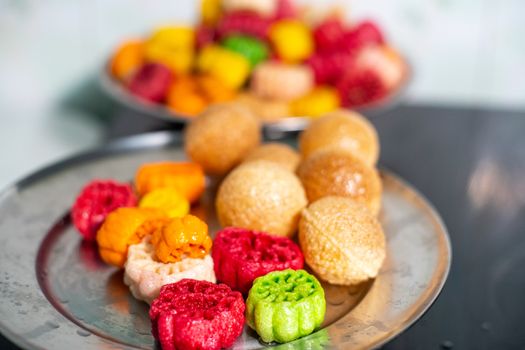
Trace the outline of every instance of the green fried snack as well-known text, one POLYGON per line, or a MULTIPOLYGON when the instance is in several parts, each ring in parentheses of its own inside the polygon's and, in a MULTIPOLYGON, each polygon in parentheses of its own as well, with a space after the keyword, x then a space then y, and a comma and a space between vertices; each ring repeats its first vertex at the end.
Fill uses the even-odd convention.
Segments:
POLYGON ((318 280, 312 275, 303 270, 288 270, 274 271, 256 279, 249 293, 246 303, 246 319, 249 326, 257 332, 264 342, 270 342, 275 341, 281 343, 289 342, 309 334, 319 327, 324 319, 326 308, 326 303, 323 289, 318 280))
POLYGON ((227 48, 228 50, 233 51, 245 57, 250 63, 251 67, 253 67, 259 63, 267 59, 269 53, 267 45, 262 41, 258 39, 252 37, 240 35, 233 35, 224 39, 222 43, 223 47, 227 48))

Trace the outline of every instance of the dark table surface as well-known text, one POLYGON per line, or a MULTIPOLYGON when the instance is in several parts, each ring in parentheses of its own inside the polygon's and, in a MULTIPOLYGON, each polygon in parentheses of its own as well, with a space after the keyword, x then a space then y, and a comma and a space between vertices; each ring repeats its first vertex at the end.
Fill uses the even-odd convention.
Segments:
MULTIPOLYGON (((426 106, 401 106, 371 118, 380 133, 382 151, 380 163, 400 175, 417 188, 431 201, 442 216, 451 236, 453 251, 453 262, 448 280, 439 298, 425 316, 409 329, 384 347, 385 350, 410 349, 525 349, 525 273, 523 269, 525 265, 525 112, 517 112, 468 108, 449 108, 426 106)), ((127 111, 119 111, 108 130, 108 138, 161 129, 168 126, 131 114, 127 111)), ((0 349, 17 349, 13 345, 0 336, 0 349)))

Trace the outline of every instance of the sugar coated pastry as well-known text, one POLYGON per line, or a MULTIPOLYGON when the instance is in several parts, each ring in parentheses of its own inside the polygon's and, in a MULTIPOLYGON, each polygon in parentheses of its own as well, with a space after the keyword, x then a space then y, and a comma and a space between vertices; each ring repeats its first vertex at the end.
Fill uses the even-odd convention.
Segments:
POLYGON ((141 240, 137 234, 137 231, 142 224, 149 220, 165 217, 164 211, 156 209, 142 208, 119 208, 109 214, 104 221, 97 233, 96 240, 98 244, 99 253, 103 261, 111 265, 119 267, 123 267, 127 258, 128 246, 139 243, 141 240))
POLYGON ((71 216, 73 223, 81 235, 88 240, 95 240, 97 232, 108 214, 120 207, 136 207, 137 199, 130 185, 125 183, 121 183, 111 180, 93 180, 84 186, 81 191, 71 209, 71 216))
POLYGON ((298 175, 301 180, 306 192, 309 202, 313 202, 322 197, 334 195, 348 197, 365 204, 375 216, 379 213, 381 205, 382 184, 377 171, 352 154, 344 150, 336 149, 331 149, 321 150, 313 154, 301 163, 298 170, 298 175))
POLYGON ((205 188, 206 179, 202 168, 199 164, 190 162, 171 162, 167 161, 165 162, 147 163, 140 166, 135 175, 135 187, 139 194, 143 195, 158 188, 171 188, 178 191, 182 195, 191 203, 199 199, 205 188))
POLYGON ((291 172, 272 162, 261 160, 243 164, 232 171, 224 180, 220 186, 216 200, 216 208, 219 221, 223 227, 231 226, 247 228, 252 230, 268 232, 275 235, 291 237, 295 233, 300 212, 306 206, 306 198, 304 190, 298 178, 291 172))
POLYGON ((255 69, 252 76, 251 87, 252 92, 260 97, 278 100, 290 101, 300 97, 306 94, 313 88, 314 80, 313 74, 309 66, 301 65, 292 65, 275 62, 265 62, 258 65, 255 69))
POLYGON ((216 276, 219 281, 225 283, 233 289, 237 290, 246 295, 251 287, 254 279, 273 271, 289 269, 302 269, 304 262, 303 256, 298 246, 290 238, 273 236, 269 234, 240 228, 229 227, 218 232, 214 240, 214 248, 212 254, 216 276))
POLYGON ((242 161, 245 156, 261 142, 259 119, 243 106, 233 103, 213 105, 190 123, 185 132, 184 146, 186 152, 191 159, 202 167, 208 174, 221 175, 225 174, 242 161))
POLYGON ((386 254, 385 239, 380 223, 366 206, 349 198, 341 197, 325 197, 308 206, 303 212, 299 226, 299 241, 305 257, 306 262, 320 278, 333 284, 344 285, 357 284, 377 276, 386 254))
POLYGON ((227 285, 189 279, 185 279, 176 283, 170 284, 162 287, 158 298, 153 301, 149 313, 154 338, 159 342, 162 350, 217 350, 231 347, 242 332, 245 319, 245 305, 241 294, 231 290, 227 285))
POLYGON ((201 258, 191 258, 187 257, 177 262, 164 263, 159 261, 155 258, 155 247, 150 243, 150 238, 146 238, 145 240, 137 244, 131 245, 128 250, 127 260, 125 266, 124 283, 129 286, 132 293, 135 298, 150 303, 157 297, 162 286, 167 284, 174 283, 186 278, 198 280, 203 280, 215 283, 216 279, 214 274, 213 261, 209 254, 201 258))
POLYGON ((302 132, 299 138, 299 148, 301 155, 305 158, 318 150, 330 148, 341 148, 349 151, 370 165, 375 165, 379 155, 379 141, 377 133, 373 125, 364 117, 356 112, 343 110, 339 110, 330 113, 310 123, 306 130, 302 132))
POLYGON ((260 146, 251 151, 243 161, 245 163, 260 160, 264 160, 268 161, 273 162, 294 173, 296 169, 300 162, 300 154, 291 147, 285 144, 276 142, 274 143, 267 143, 260 146))
POLYGON ((288 63, 300 63, 309 57, 314 52, 314 42, 310 30, 306 24, 298 20, 290 19, 284 19, 272 24, 269 33, 270 40, 279 58, 288 63))
POLYGON ((249 293, 246 303, 246 320, 249 327, 255 330, 264 342, 273 342, 286 343, 310 334, 321 326, 325 316, 326 306, 324 291, 318 280, 312 275, 303 270, 289 270, 271 272, 256 279, 249 293))

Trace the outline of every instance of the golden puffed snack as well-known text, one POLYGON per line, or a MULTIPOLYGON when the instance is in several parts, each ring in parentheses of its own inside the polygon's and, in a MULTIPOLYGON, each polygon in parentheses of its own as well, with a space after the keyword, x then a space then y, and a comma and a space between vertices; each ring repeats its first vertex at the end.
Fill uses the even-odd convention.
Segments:
POLYGON ((215 105, 209 108, 190 123, 185 132, 185 151, 192 160, 202 166, 206 173, 217 175, 225 174, 241 162, 248 153, 260 144, 261 137, 259 120, 249 110, 238 104, 229 103, 215 105))
POLYGON ((306 206, 307 202, 304 190, 296 175, 276 164, 268 161, 261 160, 243 164, 232 171, 224 180, 218 190, 216 201, 216 208, 219 221, 223 227, 232 226, 267 232, 274 235, 291 237, 296 230, 301 210, 306 206))
POLYGON ((385 237, 380 224, 373 214, 364 205, 349 198, 333 196, 329 196, 316 201, 303 210, 299 226, 299 240, 306 262, 319 277, 333 284, 344 285, 356 284, 376 277, 386 256, 385 237))
POLYGON ((252 93, 240 93, 234 100, 235 102, 240 104, 246 107, 254 114, 264 121, 274 121, 288 117, 291 113, 290 108, 290 104, 287 102, 277 100, 273 100, 259 97, 252 93))
POLYGON ((244 163, 260 160, 264 160, 273 162, 292 172, 295 172, 300 162, 300 155, 291 147, 285 144, 281 143, 268 143, 260 146, 251 151, 248 155, 243 162, 244 163))
POLYGON ((373 125, 364 117, 356 112, 343 110, 337 110, 326 115, 312 122, 304 132, 300 135, 299 142, 299 149, 304 159, 314 152, 321 149, 328 148, 342 148, 350 151, 370 165, 375 165, 378 159, 380 147, 377 133, 373 125))
POLYGON ((366 164, 359 158, 347 151, 335 148, 336 149, 325 149, 314 153, 301 163, 298 169, 298 175, 301 180, 310 203, 322 197, 335 195, 340 196, 349 197, 368 206, 373 214, 376 215, 380 212, 381 200, 382 184, 376 169, 366 164))

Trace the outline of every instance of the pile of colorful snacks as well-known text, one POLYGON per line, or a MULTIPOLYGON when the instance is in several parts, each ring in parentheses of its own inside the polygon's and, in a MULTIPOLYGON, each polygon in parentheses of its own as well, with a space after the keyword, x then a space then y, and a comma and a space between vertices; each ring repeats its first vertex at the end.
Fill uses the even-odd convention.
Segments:
POLYGON ((257 332, 264 342, 285 343, 310 334, 322 326, 326 308, 324 291, 317 278, 339 285, 359 284, 377 276, 386 254, 385 237, 377 217, 381 201, 381 180, 375 168, 379 153, 379 143, 374 127, 359 114, 347 111, 336 111, 317 119, 299 137, 299 153, 288 145, 277 143, 261 144, 259 123, 249 110, 238 104, 227 103, 213 106, 195 119, 185 131, 185 149, 191 161, 150 163, 139 166, 132 185, 109 180, 96 180, 86 185, 77 198, 71 212, 74 224, 86 240, 96 240, 101 258, 106 263, 124 269, 124 280, 134 297, 149 303, 153 334, 163 349, 218 349, 230 347, 240 335, 245 323, 257 332), (222 229, 210 236, 204 220, 189 214, 204 192, 206 185, 205 175, 224 177, 217 192, 215 206, 222 229), (316 276, 303 271, 306 263, 316 276), (236 126, 230 134, 222 131, 230 126, 236 126), (292 241, 297 231, 299 244, 292 241))
POLYGON ((274 120, 290 116, 316 117, 341 107, 358 107, 380 102, 396 90, 406 75, 405 63, 397 51, 389 45, 379 27, 371 20, 347 23, 338 11, 329 12, 297 7, 291 0, 202 0, 200 20, 194 27, 178 25, 158 28, 145 38, 126 41, 115 52, 110 63, 111 75, 134 95, 144 101, 162 104, 176 113, 194 117, 212 104, 235 100, 249 108, 262 120, 274 120))

